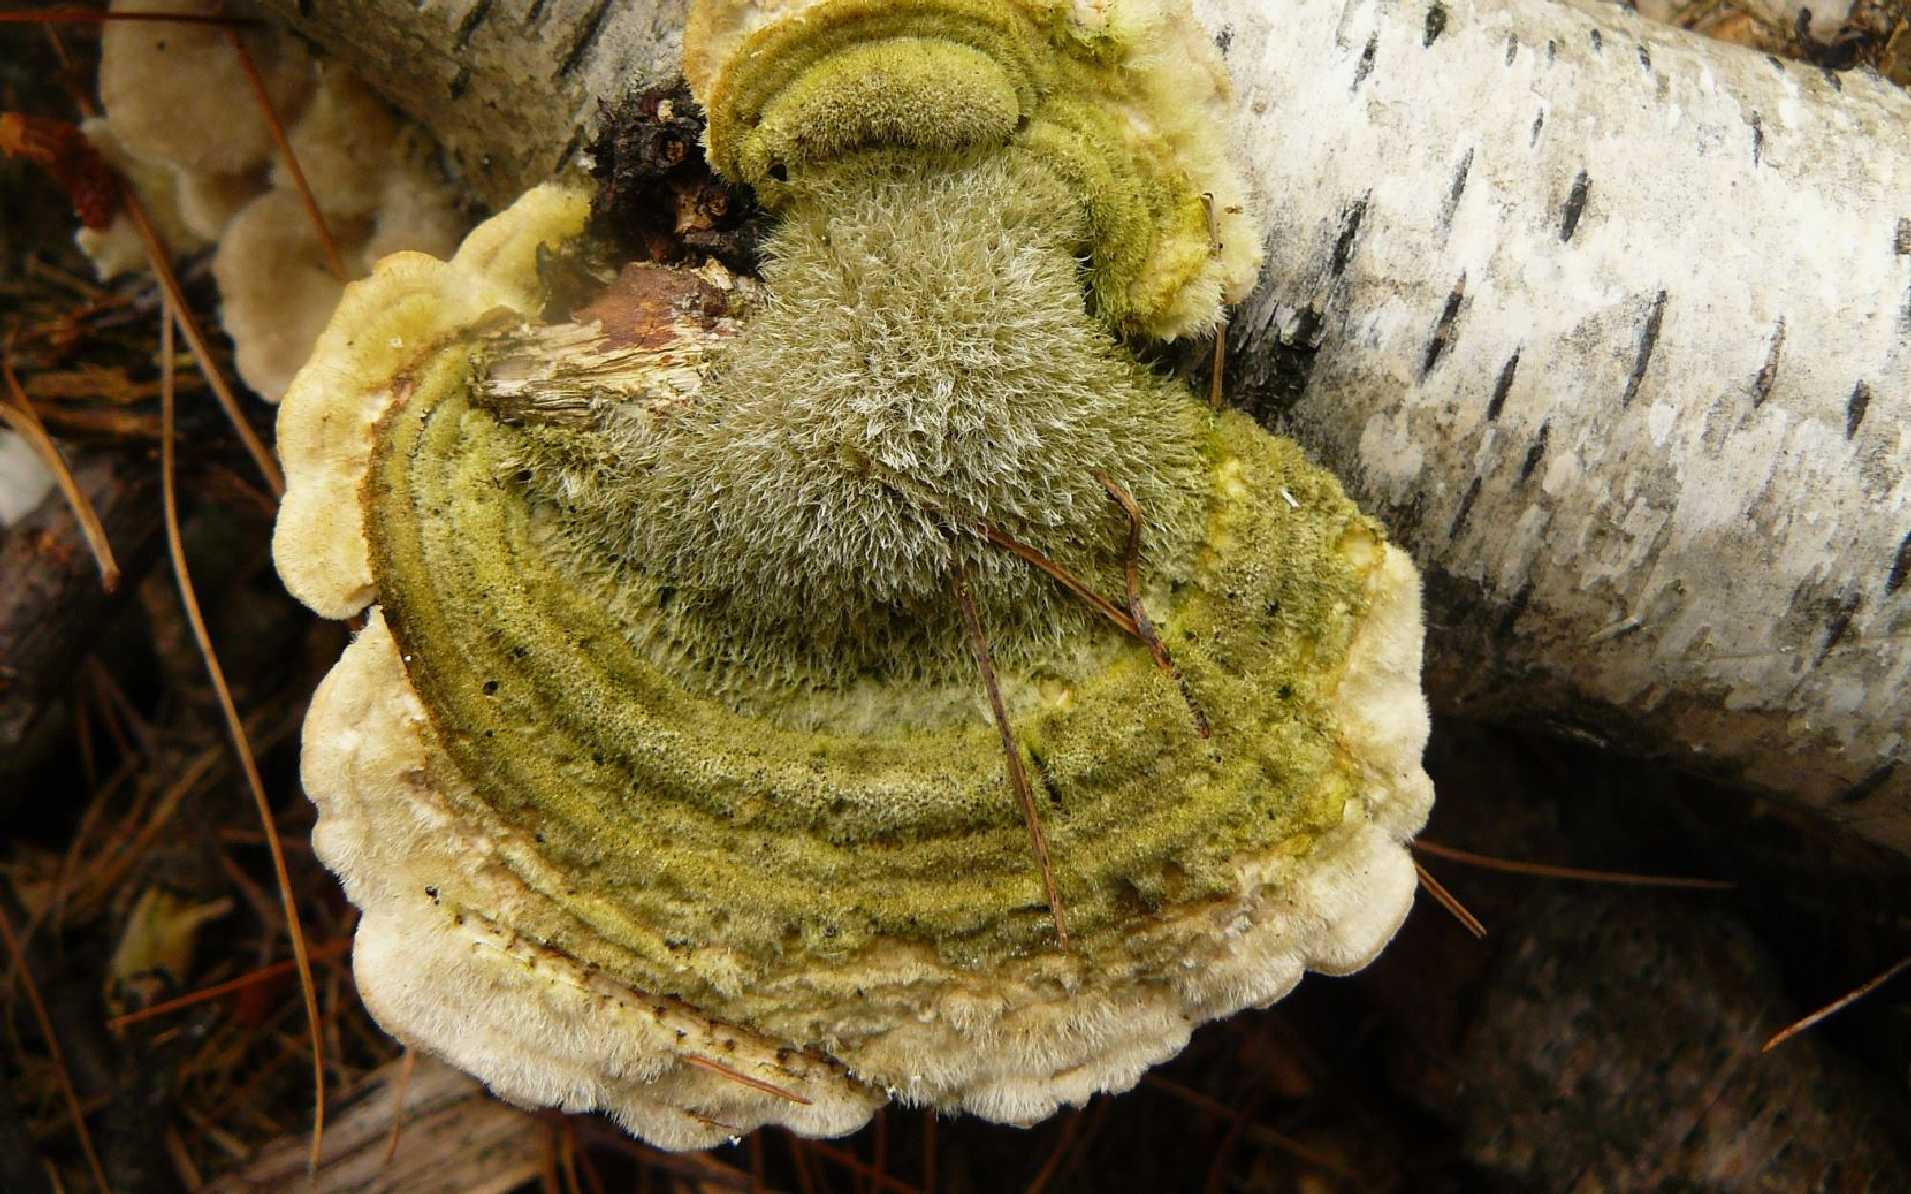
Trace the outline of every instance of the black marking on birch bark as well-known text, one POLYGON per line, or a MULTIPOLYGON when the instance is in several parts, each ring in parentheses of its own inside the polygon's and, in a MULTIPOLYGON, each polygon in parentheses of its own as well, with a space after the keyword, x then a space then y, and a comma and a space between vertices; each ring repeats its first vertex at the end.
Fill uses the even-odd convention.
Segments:
POLYGON ((1423 48, 1430 47, 1439 37, 1445 29, 1448 17, 1447 10, 1438 0, 1434 0, 1427 10, 1423 36, 1423 48))
POLYGON ((1423 382, 1435 367, 1454 337, 1454 329, 1465 297, 1466 275, 1463 271, 1448 296, 1427 346, 1420 377, 1423 382))
POLYGON ((1480 494, 1482 487, 1481 477, 1475 476, 1464 495, 1461 504, 1450 528, 1449 540, 1457 540, 1465 530, 1470 518, 1474 505, 1480 494))
POLYGON ((1866 381, 1860 379, 1856 383, 1847 403, 1847 423, 1846 432, 1848 440, 1853 439, 1866 414, 1872 395, 1871 389, 1866 381))
POLYGON ((537 27, 542 21, 547 0, 532 0, 524 18, 524 25, 531 27, 537 27))
POLYGON ((1622 396, 1622 409, 1627 408, 1638 394, 1661 332, 1667 300, 1667 291, 1662 290, 1657 293, 1641 331, 1638 350, 1622 396))
POLYGON ((476 0, 455 28, 453 43, 455 49, 462 50, 466 48, 477 30, 483 23, 491 10, 494 0, 476 0))
POLYGON ((1510 33, 1507 38, 1504 59, 1504 65, 1510 67, 1515 61, 1519 47, 1519 43, 1516 35, 1510 33))
POLYGON ((570 137, 560 155, 556 160, 560 165, 572 162, 581 145, 586 134, 586 129, 582 125, 574 127, 570 137))
POLYGON ((1786 68, 1784 61, 1778 56, 1774 54, 1768 53, 1766 57, 1767 62, 1777 71, 1781 74, 1785 72, 1786 68))
POLYGON ((1899 765, 1898 760, 1890 760, 1871 771, 1851 787, 1842 792, 1835 798, 1838 803, 1846 805, 1861 803, 1883 788, 1894 775, 1899 765))
POLYGON ((1752 158, 1754 166, 1759 165, 1761 161, 1764 133, 1762 125, 1762 115, 1755 111, 1752 115, 1750 122, 1752 137, 1752 158))
POLYGON ((1591 183, 1588 173, 1582 169, 1574 178, 1564 206, 1560 237, 1563 242, 1569 242, 1572 238, 1588 203, 1591 183))
POLYGON ((1529 607, 1535 592, 1535 582, 1529 579, 1515 594, 1502 613, 1496 625, 1496 637, 1503 639, 1509 637, 1517 622, 1529 607))
POLYGON ((455 101, 462 98, 468 89, 471 76, 470 66, 461 64, 456 73, 448 85, 449 98, 455 101))
MULTIPOLYGON (((615 0, 595 0, 594 6, 583 24, 576 41, 565 54, 558 67, 558 77, 565 77, 572 73, 581 63, 589 50, 601 35, 615 0)), ((568 154, 561 160, 569 161, 568 154)))
POLYGON ((1822 75, 1835 91, 1842 93, 1842 80, 1836 71, 1827 66, 1821 66, 1820 70, 1822 75))
POLYGON ((1226 391, 1230 404, 1250 415, 1267 428, 1279 433, 1287 415, 1304 396, 1319 349, 1324 320, 1317 310, 1310 305, 1297 312, 1292 337, 1268 330, 1252 340, 1251 351, 1242 351, 1249 346, 1249 337, 1232 337, 1226 371, 1226 391))
POLYGON ((1339 278, 1351 259, 1359 230, 1367 210, 1371 192, 1367 192, 1343 212, 1342 225, 1330 261, 1330 277, 1339 278))
POLYGON ((1911 532, 1907 532, 1900 544, 1893 563, 1886 577, 1884 592, 1887 597, 1895 595, 1904 584, 1911 571, 1911 532))
POLYGON ((1641 44, 1637 46, 1637 56, 1642 68, 1646 73, 1650 74, 1652 70, 1652 64, 1649 51, 1645 45, 1641 44))
POLYGON ((1442 229, 1449 229, 1467 184, 1470 170, 1474 157, 1474 149, 1470 147, 1464 155, 1453 178, 1442 206, 1439 222, 1442 229))
POLYGON ((1232 27, 1224 27, 1214 34, 1213 41, 1218 51, 1225 55, 1230 49, 1234 34, 1232 27))
POLYGON ((1818 653, 1816 663, 1822 663, 1826 656, 1840 644, 1848 632, 1862 601, 1861 595, 1856 592, 1849 592, 1834 601, 1826 623, 1826 637, 1818 653))
POLYGON ((1356 67, 1350 91, 1356 91, 1373 70, 1377 48, 1377 34, 1373 34, 1367 41, 1356 67))
POLYGON ((1542 425, 1534 442, 1529 448, 1522 463, 1518 481, 1522 485, 1529 480, 1544 458, 1548 447, 1550 435, 1550 422, 1542 425))
POLYGON ((1603 37, 1601 31, 1595 28, 1590 31, 1590 41, 1593 51, 1598 54, 1603 52, 1603 37))
POLYGON ((1500 372, 1490 399, 1486 414, 1487 422, 1493 422, 1499 417, 1511 388, 1520 359, 1521 353, 1518 349, 1507 359, 1500 372))
POLYGON ((1769 397, 1778 375, 1782 350, 1786 335, 1786 321, 1781 317, 1776 323, 1766 360, 1753 380, 1752 391, 1753 407, 1757 408, 1769 397))
POLYGON ((1556 60, 1558 47, 1556 41, 1549 39, 1546 46, 1546 56, 1549 64, 1556 60))
POLYGON ((1542 130, 1545 119, 1545 112, 1542 110, 1537 113, 1529 135, 1529 147, 1536 146, 1537 140, 1542 130))
POLYGON ((1911 216, 1900 217, 1897 223, 1894 239, 1894 253, 1899 256, 1911 256, 1911 216))

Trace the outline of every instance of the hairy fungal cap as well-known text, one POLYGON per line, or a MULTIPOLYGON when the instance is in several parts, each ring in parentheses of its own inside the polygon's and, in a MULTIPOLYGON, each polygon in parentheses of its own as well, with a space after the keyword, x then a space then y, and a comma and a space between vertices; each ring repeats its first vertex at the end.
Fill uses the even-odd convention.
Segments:
POLYGON ((586 426, 567 418, 531 424, 519 456, 532 492, 562 509, 580 568, 631 594, 644 588, 613 577, 634 568, 672 592, 668 610, 640 617, 688 651, 720 651, 730 683, 837 687, 861 675, 972 679, 975 662, 950 595, 954 567, 967 570, 1000 655, 1011 660, 1054 649, 1093 616, 1049 578, 985 538, 984 526, 1016 539, 1119 592, 1128 523, 1097 477, 1109 477, 1131 492, 1148 518, 1144 562, 1157 583, 1184 577, 1201 519, 1197 411, 1183 388, 1140 367, 1083 308, 1075 255, 1083 223, 1064 186, 1034 154, 1002 150, 952 157, 876 151, 851 155, 792 184, 785 216, 767 247, 766 297, 742 334, 718 347, 694 405, 611 404, 586 426))
POLYGON ((685 72, 709 115, 708 145, 717 169, 751 185, 773 206, 787 202, 790 182, 845 153, 876 145, 931 152, 1013 144, 1043 158, 1069 185, 1086 215, 1091 289, 1099 315, 1123 330, 1165 339, 1212 330, 1224 303, 1244 298, 1260 262, 1257 228, 1243 184, 1226 151, 1229 86, 1215 51, 1182 0, 794 0, 697 0, 685 35, 685 72))
MULTIPOLYGON (((354 971, 368 1005, 395 1036, 446 1055, 519 1103, 605 1110, 663 1147, 701 1147, 767 1122, 819 1134, 851 1131, 891 1097, 1024 1123, 1134 1081, 1185 1044, 1193 1024, 1281 998, 1306 969, 1345 973, 1371 960, 1408 912, 1416 882, 1403 844, 1427 815, 1418 587, 1411 565, 1299 449, 1235 413, 1214 414, 1128 357, 1079 285, 1079 247, 1106 247, 1068 160, 1031 143, 862 146, 847 136, 783 181, 763 293, 722 271, 630 266, 566 322, 548 323, 539 265, 576 248, 588 198, 545 186, 476 230, 449 261, 399 254, 347 293, 280 412, 288 485, 273 550, 289 589, 331 617, 370 608, 364 627, 312 701, 302 777, 320 812, 313 845, 362 910, 354 971), (1056 898, 1039 871, 952 591, 962 576, 994 653, 1009 742, 1045 828, 1056 898), (1159 636, 1145 645, 1077 607, 1008 542, 1061 565, 1159 636), (1104 476, 1140 509, 1139 555, 1104 476)), ((968 87, 960 46, 884 76, 968 87)))

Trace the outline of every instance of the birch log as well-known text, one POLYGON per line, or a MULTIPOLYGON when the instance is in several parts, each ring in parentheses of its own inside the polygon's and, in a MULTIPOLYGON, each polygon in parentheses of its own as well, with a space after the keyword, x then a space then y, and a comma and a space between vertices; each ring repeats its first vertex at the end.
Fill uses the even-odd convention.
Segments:
MULTIPOLYGON (((1911 852, 1911 443, 1911 96, 1865 73, 1837 76, 1646 23, 1611 5, 1510 0, 1196 0, 1237 80, 1243 154, 1266 201, 1268 262, 1260 289, 1235 317, 1228 360, 1229 398, 1305 444, 1414 552, 1429 579, 1429 692, 1446 712, 1547 724, 1803 803, 1903 852, 1911 852)), ((312 6, 266 0, 295 26, 352 63, 445 141, 479 193, 495 202, 559 169, 585 143, 602 101, 669 77, 677 55, 682 0, 349 0, 312 6)))

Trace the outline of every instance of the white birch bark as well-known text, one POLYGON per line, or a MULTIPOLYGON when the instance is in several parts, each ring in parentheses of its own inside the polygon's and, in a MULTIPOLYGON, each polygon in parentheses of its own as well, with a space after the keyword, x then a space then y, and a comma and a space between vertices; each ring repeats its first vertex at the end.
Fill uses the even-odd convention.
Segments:
POLYGON ((1429 576, 1431 692, 1446 710, 1540 721, 1649 750, 1806 803, 1902 850, 1911 848, 1911 767, 1904 763, 1911 683, 1911 95, 1866 75, 1837 76, 1685 35, 1602 5, 1595 12, 1531 0, 1436 4, 1382 0, 1208 1, 1199 8, 1229 46, 1246 154, 1268 199, 1268 259, 1259 291, 1235 317, 1234 396, 1310 446, 1409 546, 1429 576), (1305 386, 1281 388, 1275 366, 1305 367, 1305 386))
MULTIPOLYGON (((1429 578, 1429 692, 1446 711, 1536 722, 1699 768, 1807 806, 1911 853, 1911 442, 1911 96, 1868 75, 1836 76, 1649 24, 1592 0, 1584 10, 1547 0, 1197 0, 1197 12, 1223 42, 1238 87, 1242 151, 1268 203, 1268 261, 1260 289, 1234 318, 1229 397, 1303 442, 1413 551, 1429 578)), ((339 0, 300 15, 293 0, 266 0, 439 133, 483 196, 499 201, 559 167, 583 141, 603 99, 667 78, 676 57, 683 0, 339 0)))

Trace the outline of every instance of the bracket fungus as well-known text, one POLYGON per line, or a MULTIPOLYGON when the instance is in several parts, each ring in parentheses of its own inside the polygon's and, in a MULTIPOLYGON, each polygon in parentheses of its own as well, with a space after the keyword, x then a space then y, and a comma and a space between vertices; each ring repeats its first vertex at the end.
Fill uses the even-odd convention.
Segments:
POLYGON ((302 776, 321 813, 313 844, 362 910, 355 970, 368 1007, 394 1035, 447 1057, 521 1104, 604 1109, 654 1144, 698 1148, 767 1122, 818 1135, 853 1131, 890 1097, 1022 1124, 1135 1081, 1207 1020, 1281 998, 1307 969, 1346 973, 1373 958, 1408 912, 1416 881, 1404 844, 1428 812, 1418 581, 1409 562, 1296 447, 1135 361, 1120 336, 1210 328, 1253 271, 1253 230, 1213 114, 1164 102, 1169 93, 1222 97, 1227 83, 1181 5, 824 1, 801 5, 699 4, 685 56, 717 166, 754 183, 779 214, 760 283, 724 271, 627 264, 588 302, 553 312, 552 263, 589 261, 586 192, 547 183, 474 231, 450 261, 399 253, 349 289, 279 413, 288 486, 273 549, 287 587, 322 615, 367 621, 312 701, 302 776))

